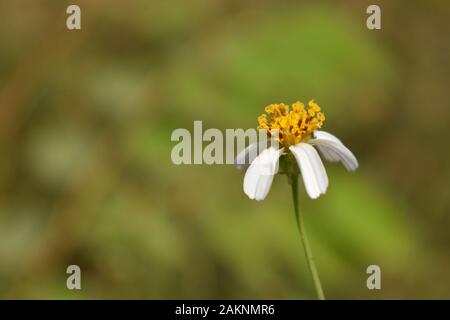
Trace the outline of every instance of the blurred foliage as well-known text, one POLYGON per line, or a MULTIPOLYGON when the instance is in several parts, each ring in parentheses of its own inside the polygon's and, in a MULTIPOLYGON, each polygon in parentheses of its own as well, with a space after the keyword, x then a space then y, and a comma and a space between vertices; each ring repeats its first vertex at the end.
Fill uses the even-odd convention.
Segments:
POLYGON ((268 103, 316 99, 328 115, 324 130, 335 133, 356 153, 362 167, 351 175, 338 165, 326 164, 331 183, 327 194, 314 202, 302 193, 301 204, 324 287, 328 298, 450 298, 449 211, 449 152, 445 142, 450 133, 448 39, 449 6, 447 2, 378 1, 382 8, 382 31, 368 31, 365 25, 367 1, 317 1, 313 6, 299 1, 252 0, 246 1, 77 1, 82 10, 82 31, 68 31, 65 27, 67 1, 1 1, 0 6, 0 205, 0 298, 313 298, 314 294, 295 225, 289 187, 284 176, 276 177, 269 197, 263 202, 250 201, 242 191, 242 173, 231 166, 172 165, 170 133, 176 128, 192 128, 193 120, 203 120, 204 128, 255 128, 257 117, 268 103), (366 290, 366 268, 373 263, 382 266, 382 291, 366 290), (66 290, 66 266, 76 264, 82 268, 82 291, 66 290))

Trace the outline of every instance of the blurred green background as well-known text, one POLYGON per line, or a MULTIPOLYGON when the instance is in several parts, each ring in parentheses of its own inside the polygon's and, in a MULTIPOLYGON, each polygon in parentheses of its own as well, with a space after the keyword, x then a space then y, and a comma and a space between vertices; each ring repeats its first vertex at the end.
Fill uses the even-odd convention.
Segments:
POLYGON ((289 188, 285 176, 276 177, 268 198, 261 202, 250 201, 242 191, 243 173, 230 165, 174 165, 171 161, 171 132, 178 127, 192 130, 193 120, 203 120, 203 128, 256 128, 256 118, 268 103, 316 99, 327 116, 324 129, 340 137, 359 159, 361 168, 351 175, 340 165, 326 163, 331 184, 326 195, 313 202, 301 189, 301 206, 327 298, 349 299, 450 298, 450 226, 449 77, 449 33, 450 6, 448 1, 280 1, 270 0, 72 1, 82 8, 82 31, 68 31, 65 26, 67 1, 4 0, 0 2, 0 298, 172 298, 204 298, 307 299, 315 296, 296 228, 289 188), (366 28, 366 6, 376 3, 382 8, 382 31, 371 31, 366 28), (69 291, 66 287, 66 267, 74 263, 82 268, 82 291, 69 291), (366 286, 366 267, 374 263, 382 267, 382 289, 370 291, 366 286))

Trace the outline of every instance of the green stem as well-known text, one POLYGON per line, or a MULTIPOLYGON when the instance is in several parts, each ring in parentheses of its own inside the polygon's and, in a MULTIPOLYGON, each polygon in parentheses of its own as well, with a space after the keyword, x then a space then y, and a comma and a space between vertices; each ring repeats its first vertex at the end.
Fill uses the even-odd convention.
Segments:
POLYGON ((303 218, 299 209, 298 192, 298 175, 290 176, 290 180, 292 187, 292 193, 297 224, 300 236, 304 249, 306 257, 308 267, 312 276, 315 289, 318 299, 323 300, 325 299, 323 291, 315 263, 312 254, 306 234, 303 218))

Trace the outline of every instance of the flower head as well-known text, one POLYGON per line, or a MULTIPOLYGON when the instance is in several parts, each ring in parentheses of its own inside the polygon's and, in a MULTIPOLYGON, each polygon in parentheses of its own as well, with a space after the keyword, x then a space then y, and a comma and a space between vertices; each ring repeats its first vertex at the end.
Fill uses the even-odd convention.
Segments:
POLYGON ((280 104, 271 104, 265 108, 265 113, 258 117, 259 124, 258 129, 267 130, 268 137, 276 139, 281 145, 287 148, 300 142, 310 137, 315 130, 321 128, 324 121, 325 117, 321 110, 320 106, 312 100, 308 102, 308 108, 305 109, 304 103, 299 102, 293 103, 291 107, 282 103, 280 104))
MULTIPOLYGON (((325 159, 331 162, 342 162, 348 171, 354 171, 358 166, 357 160, 353 153, 337 138, 328 132, 317 130, 322 127, 325 117, 318 104, 311 100, 306 108, 302 102, 293 103, 290 107, 282 103, 269 105, 265 109, 265 113, 258 117, 259 124, 258 129, 266 130, 269 141, 276 141, 280 147, 272 145, 263 149, 258 143, 251 145, 239 153, 236 159, 245 159, 255 148, 259 148, 259 154, 255 157, 250 157, 250 163, 244 178, 244 191, 251 199, 262 200, 266 197, 270 189, 274 176, 278 171, 279 161, 284 171, 290 178, 301 173, 308 195, 315 199, 326 192, 328 185, 328 177, 316 147, 320 151, 325 159)), ((246 167, 239 164, 239 168, 246 167)))

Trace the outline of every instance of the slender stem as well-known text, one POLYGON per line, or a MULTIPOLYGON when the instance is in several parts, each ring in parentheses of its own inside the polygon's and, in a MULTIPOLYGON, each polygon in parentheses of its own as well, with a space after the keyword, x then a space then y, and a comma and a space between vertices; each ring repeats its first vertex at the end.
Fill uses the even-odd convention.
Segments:
POLYGON ((301 213, 299 209, 298 192, 298 175, 293 175, 295 176, 291 176, 292 193, 297 224, 300 236, 304 249, 306 257, 308 267, 312 276, 315 289, 318 299, 323 300, 325 299, 323 291, 315 263, 312 254, 306 234, 303 218, 301 213))

